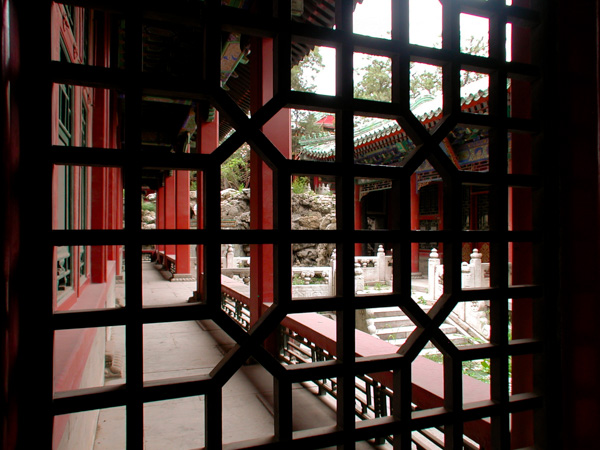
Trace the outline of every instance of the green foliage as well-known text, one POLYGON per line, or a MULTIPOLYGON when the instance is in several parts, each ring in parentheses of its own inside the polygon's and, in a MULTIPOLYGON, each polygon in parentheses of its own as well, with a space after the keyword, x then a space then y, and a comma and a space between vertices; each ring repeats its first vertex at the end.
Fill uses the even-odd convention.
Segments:
POLYGON ((245 144, 233 153, 221 166, 221 189, 226 189, 230 188, 237 189, 248 187, 250 182, 250 150, 249 146, 245 144))
POLYGON ((190 182, 190 191, 197 191, 197 178, 198 176, 197 171, 192 171, 190 174, 191 181, 190 182))
POLYGON ((156 211, 156 204, 157 203, 153 202, 142 201, 142 211, 156 211))
POLYGON ((298 177, 293 180, 292 185, 292 192, 295 194, 301 194, 306 192, 308 188, 309 184, 309 181, 307 177, 298 177))
POLYGON ((422 296, 419 296, 418 299, 418 303, 421 304, 425 305, 427 304, 427 300, 422 296))
POLYGON ((320 54, 319 47, 315 46, 311 52, 306 56, 296 65, 291 70, 291 86, 292 90, 307 92, 314 92, 316 88, 315 82, 317 74, 325 67, 323 63, 322 55, 320 54))
POLYGON ((391 89, 392 85, 391 78, 391 59, 387 58, 381 58, 369 57, 370 64, 363 69, 359 69, 362 73, 362 79, 355 85, 354 92, 354 97, 361 99, 389 102, 391 101, 391 89))
POLYGON ((424 95, 429 95, 434 96, 440 92, 442 88, 442 71, 441 67, 431 66, 432 70, 430 71, 426 70, 418 73, 412 70, 415 64, 411 63, 410 92, 410 96, 413 100, 424 95))
POLYGON ((490 382, 490 362, 488 358, 483 360, 465 361, 463 363, 463 373, 471 377, 489 384, 490 382))
MULTIPOLYGON (((295 66, 291 70, 291 89, 296 91, 309 92, 315 92, 317 87, 315 83, 316 77, 320 71, 324 68, 323 59, 318 47, 314 47, 312 51, 295 66)), ((322 130, 320 126, 316 124, 317 120, 313 112, 307 111, 292 109, 291 114, 292 140, 292 152, 295 156, 299 148, 299 142, 302 137, 322 130)))
MULTIPOLYGON (((327 284, 327 279, 321 276, 317 275, 315 275, 315 276, 311 278, 309 283, 307 284, 327 284)), ((306 285, 306 279, 302 278, 300 274, 295 274, 292 279, 292 285, 306 285)))
POLYGON ((438 353, 435 353, 431 354, 424 354, 423 356, 428 359, 437 363, 443 363, 443 355, 438 353))
MULTIPOLYGON (((425 95, 435 96, 442 91, 442 68, 438 66, 431 66, 428 69, 420 71, 414 71, 415 64, 411 62, 410 92, 410 96, 413 100, 425 95)), ((466 40, 461 48, 462 52, 477 56, 486 56, 488 51, 488 46, 483 37, 478 38, 471 36, 466 40)), ((461 71, 460 85, 463 86, 479 79, 483 78, 485 74, 467 71, 461 71)))
MULTIPOLYGON (((489 384, 490 382, 490 359, 485 359, 481 360, 463 361, 463 368, 462 372, 467 375, 471 377, 479 380, 489 384)), ((443 363, 443 355, 438 353, 428 354, 422 355, 426 358, 438 363, 443 363)))
POLYGON ((317 119, 313 112, 301 110, 291 109, 291 123, 292 131, 291 129, 292 139, 292 153, 295 155, 298 151, 300 146, 299 141, 304 137, 322 131, 322 127, 316 123, 317 119))

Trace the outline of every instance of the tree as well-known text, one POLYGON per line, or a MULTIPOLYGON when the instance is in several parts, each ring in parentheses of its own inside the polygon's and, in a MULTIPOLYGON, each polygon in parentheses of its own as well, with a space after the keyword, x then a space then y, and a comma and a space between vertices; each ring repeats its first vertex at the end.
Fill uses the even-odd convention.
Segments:
MULTIPOLYGON (((471 36, 466 39, 465 45, 461 46, 461 52, 477 56, 488 56, 488 46, 483 37, 478 38, 471 36)), ((477 72, 461 71, 461 86, 464 86, 472 82, 483 78, 485 75, 477 72)))
POLYGON ((249 161, 250 155, 250 147, 246 144, 244 144, 231 155, 221 166, 221 190, 230 188, 237 189, 241 189, 249 187, 250 179, 250 165, 249 161))
POLYGON ((359 69, 362 74, 362 78, 354 87, 354 98, 390 102, 391 100, 391 59, 385 58, 370 57, 366 59, 370 62, 366 67, 359 69))
MULTIPOLYGON (((315 92, 317 86, 314 84, 318 73, 324 68, 323 59, 318 47, 314 47, 312 51, 295 66, 291 70, 291 88, 296 91, 311 92, 315 92)), ((321 130, 321 129, 316 123, 316 118, 315 114, 309 111, 292 109, 291 114, 292 140, 292 153, 296 154, 299 147, 299 142, 302 137, 321 130)))
POLYGON ((415 66, 414 63, 411 63, 410 90, 410 98, 414 100, 423 95, 429 95, 433 96, 440 92, 442 88, 441 79, 442 81, 442 69, 438 66, 431 66, 431 69, 417 72, 414 70, 415 66))
POLYGON ((310 92, 314 92, 316 88, 315 82, 317 74, 324 68, 323 59, 318 46, 315 46, 300 62, 291 69, 291 89, 297 91, 310 92))
MULTIPOLYGON (((370 63, 357 71, 362 75, 360 81, 355 85, 354 94, 355 98, 390 102, 391 98, 391 59, 382 57, 370 57, 366 60, 370 63)), ((422 64, 418 66, 411 62, 410 91, 410 98, 414 100, 424 95, 436 96, 442 89, 442 68, 438 66, 430 66, 422 64)), ((461 52, 477 56, 487 56, 488 52, 487 41, 482 37, 471 36, 464 41, 461 52)), ((461 71, 461 87, 486 76, 484 74, 475 72, 461 71)))

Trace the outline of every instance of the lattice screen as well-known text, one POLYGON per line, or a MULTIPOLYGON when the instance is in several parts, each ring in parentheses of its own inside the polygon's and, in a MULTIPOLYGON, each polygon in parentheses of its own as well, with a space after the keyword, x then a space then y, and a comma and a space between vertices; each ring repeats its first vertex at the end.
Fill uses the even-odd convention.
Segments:
MULTIPOLYGON (((50 82, 117 90, 125 99, 123 148, 117 149, 53 147, 49 154, 51 164, 120 167, 124 178, 125 214, 123 230, 51 231, 51 246, 125 245, 126 305, 120 309, 56 313, 50 319, 52 331, 93 327, 126 326, 126 385, 55 394, 50 415, 125 405, 128 448, 143 448, 144 403, 195 395, 205 397, 205 446, 210 449, 222 447, 222 387, 250 357, 270 371, 274 379, 274 438, 261 443, 259 448, 315 448, 335 445, 353 449, 356 442, 389 437, 395 448, 411 448, 414 430, 441 428, 445 448, 462 448, 469 428, 484 420, 492 448, 510 448, 511 421, 516 412, 537 411, 542 401, 534 386, 519 382, 518 377, 529 378, 533 370, 532 356, 540 351, 539 333, 529 312, 531 300, 543 294, 535 283, 540 264, 538 219, 540 212, 535 209, 529 226, 519 227, 510 221, 520 212, 520 200, 512 196, 513 189, 541 193, 540 163, 535 140, 527 138, 537 133, 534 81, 541 76, 534 36, 539 27, 541 11, 507 5, 504 0, 443 1, 441 48, 433 48, 409 44, 409 1, 393 1, 391 40, 352 34, 354 1, 324 2, 336 24, 300 23, 291 13, 289 2, 277 2, 277 8, 244 9, 222 6, 220 1, 192 2, 71 2, 105 12, 122 25, 122 37, 121 62, 108 69, 52 61, 50 82), (212 319, 238 343, 209 375, 152 383, 143 381, 143 330, 144 324, 212 319), (234 133, 211 154, 144 152, 141 143, 141 102, 145 94, 209 102, 231 125, 234 133), (246 333, 223 311, 219 265, 221 244, 273 245, 274 264, 273 307, 246 333), (219 183, 221 164, 245 141, 273 172, 273 230, 232 230, 220 228, 219 183), (144 307, 142 303, 142 247, 155 241, 164 245, 195 244, 204 247, 205 282, 199 302, 177 307, 144 307), (204 176, 199 207, 205 212, 203 230, 140 230, 139 191, 144 170, 196 170, 204 176), (274 96, 248 116, 220 85, 222 38, 222 32, 239 31, 255 43, 266 37, 274 40, 274 96), (288 107, 335 113, 336 153, 332 163, 293 160, 283 156, 261 129, 280 109, 288 107), (336 331, 335 359, 287 366, 265 346, 265 340, 279 331, 281 321, 292 313, 334 311, 336 331), (197 71, 177 78, 142 72, 144 29, 154 23, 178 24, 206 31, 197 71), (292 244, 306 242, 333 243, 337 252, 336 296, 304 301, 292 300, 290 279, 292 244), (356 357, 355 324, 356 310, 399 306, 417 327, 396 353, 377 357, 356 357), (292 230, 289 195, 293 175, 316 175, 335 180, 337 229, 323 231, 292 230), (356 116, 396 120, 414 145, 401 161, 393 165, 359 165, 354 158, 354 122, 356 116), (291 42, 336 48, 336 96, 290 91, 291 42), (335 379, 337 427, 293 432, 292 383, 320 379, 335 379), (419 231, 410 223, 412 176, 425 161, 443 178, 443 225, 436 231, 419 231), (364 296, 355 294, 355 244, 385 242, 393 256, 393 281, 391 294, 364 296), (420 242, 437 242, 443 246, 444 293, 426 314, 411 291, 412 252, 420 242), (443 118, 429 130, 410 111, 409 79, 411 61, 442 67, 443 118), (490 302, 491 342, 457 348, 439 328, 456 307, 476 301, 490 302), (391 58, 391 103, 354 99, 353 58, 355 52, 391 58), (442 406, 415 411, 412 364, 429 341, 443 354, 442 406), (487 131, 489 138, 489 171, 481 172, 462 171, 439 144, 459 127, 487 131), (355 187, 359 179, 379 179, 390 183, 388 229, 362 230, 355 222, 355 187), (390 373, 391 412, 382 417, 356 421, 356 378, 378 373, 390 373), (464 243, 489 243, 490 288, 461 289, 461 263, 464 243), (480 186, 489 190, 489 231, 463 231, 463 187, 480 186), (460 13, 476 14, 489 20, 489 55, 484 57, 461 53, 460 13), (463 362, 488 358, 492 369, 489 400, 469 404, 463 384, 463 362), (461 108, 461 70, 488 75, 489 104, 486 113, 466 112, 461 108), (514 23, 513 37, 523 49, 506 62, 507 23, 514 23), (529 280, 521 277, 523 251, 527 253, 529 280)), ((232 448, 254 447, 255 443, 231 444, 232 448)), ((44 302, 55 287, 44 289, 44 302)), ((306 9, 320 3, 304 0, 306 9)))

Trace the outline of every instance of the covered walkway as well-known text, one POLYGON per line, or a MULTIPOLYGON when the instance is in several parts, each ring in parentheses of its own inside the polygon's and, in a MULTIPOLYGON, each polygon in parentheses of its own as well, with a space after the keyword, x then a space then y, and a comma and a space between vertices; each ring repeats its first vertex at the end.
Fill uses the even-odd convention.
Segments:
MULTIPOLYGON (((233 344, 232 340, 210 321, 149 324, 144 327, 144 380, 148 381, 202 374, 208 374, 233 344)), ((226 444, 257 438, 265 438, 273 435, 273 377, 259 365, 246 365, 233 376, 223 389, 223 440, 226 444)), ((192 397, 146 404, 144 410, 144 436, 146 449, 190 449, 204 447, 204 400, 202 396, 192 397)), ((143 297, 145 305, 161 305, 185 302, 192 294, 196 286, 195 282, 167 282, 150 262, 143 262, 143 297)), ((327 396, 319 397, 298 384, 293 391, 294 417, 294 429, 299 430, 335 425, 335 412, 327 403, 327 396)), ((125 449, 125 407, 102 410, 99 416, 95 445, 96 449, 125 449)), ((111 343, 117 354, 124 348, 124 329, 113 328, 111 343)), ((107 384, 123 384, 124 378, 107 379, 107 384)), ((356 448, 386 448, 363 443, 356 448)))

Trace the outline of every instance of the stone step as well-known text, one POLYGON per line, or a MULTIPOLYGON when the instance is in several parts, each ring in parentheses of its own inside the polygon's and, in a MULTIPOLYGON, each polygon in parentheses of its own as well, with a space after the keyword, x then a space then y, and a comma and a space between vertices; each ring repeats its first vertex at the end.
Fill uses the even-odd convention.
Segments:
POLYGON ((417 280, 413 280, 413 281, 411 285, 411 290, 415 292, 416 293, 427 293, 429 289, 428 290, 428 285, 427 281, 423 282, 422 283, 420 279, 418 282, 414 282, 417 280))
MULTIPOLYGON (((369 314, 373 319, 387 317, 400 317, 405 315, 399 307, 388 307, 386 308, 382 308, 370 309, 368 310, 369 314)), ((420 305, 421 309, 427 313, 431 306, 429 305, 420 305)))
MULTIPOLYGON (((412 333, 415 328, 414 324, 413 326, 391 327, 377 330, 376 335, 381 339, 386 341, 400 339, 405 339, 412 333)), ((457 328, 453 325, 444 323, 439 328, 446 334, 453 334, 458 333, 457 328)))
POLYGON ((408 317, 404 316, 400 316, 391 316, 377 317, 373 319, 373 324, 377 330, 383 330, 391 328, 404 327, 414 326, 414 324, 408 317))
MULTIPOLYGON (((457 346, 471 344, 468 338, 461 334, 451 334, 447 337, 457 346)), ((386 341, 390 343, 399 347, 405 343, 406 337, 402 339, 391 339, 386 341)), ((430 341, 425 345, 424 349, 431 349, 436 347, 430 341)))

